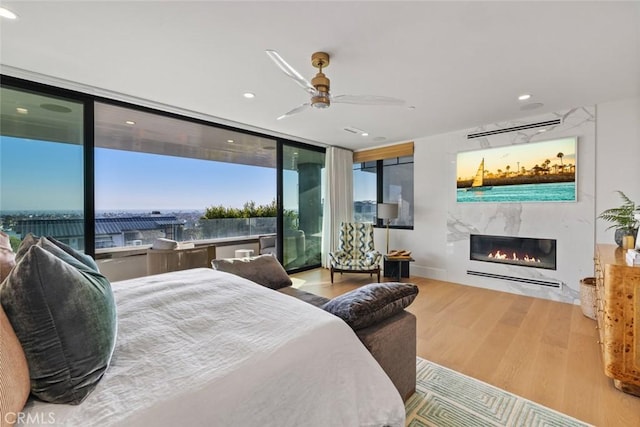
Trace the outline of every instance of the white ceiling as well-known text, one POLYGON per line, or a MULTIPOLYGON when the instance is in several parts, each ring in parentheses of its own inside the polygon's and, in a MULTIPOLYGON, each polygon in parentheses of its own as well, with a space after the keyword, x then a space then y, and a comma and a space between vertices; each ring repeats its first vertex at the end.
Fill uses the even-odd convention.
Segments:
POLYGON ((640 96, 640 2, 396 2, 300 1, 296 2, 74 1, 2 1, 2 5, 19 14, 19 20, 0 22, 2 73, 23 77, 36 73, 183 109, 295 139, 356 149, 406 141, 426 136, 578 106, 640 96), (308 95, 278 69, 265 54, 265 49, 275 49, 309 81, 317 70, 311 66, 310 55, 317 50, 331 54, 331 65, 324 71, 331 80, 332 94, 379 95, 406 99, 406 107, 333 104, 328 110, 309 110, 278 122, 275 118, 308 100, 308 95), (368 138, 344 131, 345 126, 368 131, 368 138), (523 103, 516 99, 521 93, 532 93, 532 100, 523 103), (254 91, 256 98, 248 101, 241 94, 254 91), (530 103, 543 103, 538 109, 527 109, 530 103))

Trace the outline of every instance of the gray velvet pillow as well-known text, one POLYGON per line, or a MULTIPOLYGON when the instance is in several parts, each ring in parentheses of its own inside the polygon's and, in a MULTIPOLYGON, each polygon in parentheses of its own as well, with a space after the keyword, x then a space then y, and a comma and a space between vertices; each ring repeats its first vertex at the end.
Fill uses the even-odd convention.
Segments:
POLYGON ((272 289, 278 289, 292 285, 292 281, 282 266, 276 258, 270 254, 253 257, 243 258, 219 259, 212 260, 212 265, 214 269, 237 275, 272 289))
POLYGON ((29 367, 32 395, 46 402, 78 404, 92 391, 108 367, 115 345, 117 324, 115 303, 110 284, 104 276, 72 255, 51 243, 37 242, 24 251, 13 270, 0 287, 0 301, 22 345, 29 367), (62 259, 53 253, 62 254, 62 259), (49 248, 43 248, 39 243, 49 248))
POLYGON ((341 318, 355 330, 365 328, 398 313, 411 304, 418 294, 418 287, 410 283, 401 283, 389 282, 387 283, 377 283, 366 285, 337 297, 324 304, 321 308, 341 318))

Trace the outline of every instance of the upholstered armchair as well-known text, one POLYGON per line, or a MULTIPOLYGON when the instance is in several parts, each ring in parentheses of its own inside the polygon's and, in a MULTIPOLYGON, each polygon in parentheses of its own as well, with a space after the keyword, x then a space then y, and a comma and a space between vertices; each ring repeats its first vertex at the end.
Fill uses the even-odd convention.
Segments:
POLYGON ((380 263, 382 256, 374 247, 374 229, 372 224, 367 223, 347 222, 341 223, 337 251, 329 253, 330 259, 331 283, 333 283, 334 276, 334 272, 347 273, 363 273, 376 274, 378 283, 380 280, 380 263))

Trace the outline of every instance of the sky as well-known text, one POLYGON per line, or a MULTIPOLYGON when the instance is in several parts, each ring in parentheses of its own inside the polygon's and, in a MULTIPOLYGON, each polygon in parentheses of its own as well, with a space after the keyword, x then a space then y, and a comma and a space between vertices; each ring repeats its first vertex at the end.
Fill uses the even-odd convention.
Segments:
POLYGON ((510 166, 509 170, 515 172, 518 166, 530 169, 537 164, 541 166, 547 158, 551 161, 551 165, 560 163, 560 159, 556 156, 559 152, 563 153, 562 163, 576 165, 576 138, 571 137, 540 142, 521 144, 457 153, 457 177, 464 179, 470 179, 474 177, 483 157, 485 161, 485 170, 496 172, 498 168, 506 172, 506 165, 510 166))
MULTIPOLYGON (((96 148, 95 153, 95 206, 97 211, 156 210, 164 211, 179 210, 203 210, 208 206, 242 207, 245 202, 254 201, 259 205, 268 204, 276 197, 276 169, 201 160, 96 148)), ((0 211, 11 210, 83 210, 82 147, 78 145, 31 140, 0 136, 0 211)), ((286 208, 290 209, 297 205, 297 174, 285 175, 286 208)))
POLYGON ((29 140, 0 136, 0 211, 11 210, 83 210, 82 146, 73 144, 64 144, 29 140))

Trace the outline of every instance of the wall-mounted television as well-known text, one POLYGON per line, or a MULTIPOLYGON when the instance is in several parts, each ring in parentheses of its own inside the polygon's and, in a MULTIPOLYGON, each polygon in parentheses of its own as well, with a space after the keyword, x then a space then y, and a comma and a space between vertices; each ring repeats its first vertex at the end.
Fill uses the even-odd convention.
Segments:
POLYGON ((565 137, 547 141, 518 144, 457 153, 457 202, 572 202, 577 200, 576 183, 577 157, 577 137, 565 137))

